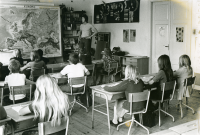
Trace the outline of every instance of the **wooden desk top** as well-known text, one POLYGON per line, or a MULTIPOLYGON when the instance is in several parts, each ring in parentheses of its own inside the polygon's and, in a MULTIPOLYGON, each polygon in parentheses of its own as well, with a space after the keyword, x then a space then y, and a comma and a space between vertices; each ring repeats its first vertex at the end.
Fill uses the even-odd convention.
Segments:
POLYGON ((60 72, 56 73, 49 73, 50 76, 58 79, 61 78, 68 78, 65 76, 60 77, 60 72))
POLYGON ((69 63, 59 63, 55 64, 47 64, 47 68, 49 69, 54 68, 64 67, 63 68, 67 65, 69 65, 69 63))
MULTIPOLYGON (((98 92, 99 92, 99 93, 97 93, 94 95, 102 98, 106 98, 102 95, 100 95, 103 94, 107 95, 109 101, 110 100, 114 100, 125 97, 125 93, 123 92, 111 92, 105 91, 101 86, 103 85, 99 85, 90 87, 93 91, 98 92), (100 93, 101 93, 102 94, 98 94, 100 93)), ((112 83, 107 84, 103 84, 107 86, 111 86, 119 84, 121 81, 112 83)))
POLYGON ((180 134, 186 133, 190 131, 194 130, 198 128, 197 125, 198 127, 197 122, 197 120, 193 120, 195 121, 188 122, 174 127, 168 128, 171 130, 176 132, 180 134))
POLYGON ((29 119, 33 119, 34 118, 34 114, 28 114, 24 116, 22 116, 18 115, 18 112, 17 112, 11 108, 14 107, 22 105, 28 105, 32 102, 30 101, 28 102, 26 102, 18 104, 6 106, 4 107, 8 116, 9 117, 16 122, 19 122, 24 121, 29 119))
POLYGON ((181 135, 171 130, 167 129, 168 130, 162 130, 164 131, 156 132, 149 135, 181 135))

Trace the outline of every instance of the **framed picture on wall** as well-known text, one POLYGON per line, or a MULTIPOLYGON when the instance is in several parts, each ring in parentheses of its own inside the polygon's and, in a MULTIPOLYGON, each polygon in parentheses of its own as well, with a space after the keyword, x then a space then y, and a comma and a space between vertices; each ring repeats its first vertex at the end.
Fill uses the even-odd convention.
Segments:
POLYGON ((129 30, 128 29, 124 29, 123 32, 123 42, 127 42, 128 44, 129 40, 129 30))
POLYGON ((94 22, 95 24, 102 23, 132 23, 139 22, 139 16, 140 4, 140 0, 123 0, 125 1, 120 1, 111 3, 107 3, 103 2, 103 4, 97 5, 94 6, 94 22))
POLYGON ((130 29, 130 42, 135 42, 136 40, 136 30, 130 29))

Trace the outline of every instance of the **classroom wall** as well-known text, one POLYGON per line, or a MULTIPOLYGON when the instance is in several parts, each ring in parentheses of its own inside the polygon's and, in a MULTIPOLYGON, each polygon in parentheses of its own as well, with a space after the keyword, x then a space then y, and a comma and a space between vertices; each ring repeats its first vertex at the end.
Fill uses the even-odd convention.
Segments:
MULTIPOLYGON (((114 47, 120 47, 122 51, 126 51, 130 54, 145 56, 149 56, 149 58, 151 53, 150 38, 150 11, 150 1, 148 0, 141 0, 140 3, 140 18, 139 23, 120 23, 100 24, 93 24, 98 31, 101 32, 111 32, 111 49, 114 47), (136 31, 136 41, 127 43, 123 42, 123 29, 135 29, 136 31)), ((73 0, 73 2, 69 1, 71 0, 66 1, 62 0, 53 0, 53 2, 56 5, 64 4, 68 7, 73 7, 75 11, 78 10, 85 10, 88 16, 92 17, 92 21, 93 23, 94 5, 97 5, 102 4, 102 0, 73 0)), ((104 0, 104 2, 108 3, 112 2, 121 1, 123 0, 104 0)), ((96 48, 96 44, 94 44, 94 39, 92 43, 92 48, 96 48)), ((39 0, 42 2, 48 1, 46 0, 39 0)))

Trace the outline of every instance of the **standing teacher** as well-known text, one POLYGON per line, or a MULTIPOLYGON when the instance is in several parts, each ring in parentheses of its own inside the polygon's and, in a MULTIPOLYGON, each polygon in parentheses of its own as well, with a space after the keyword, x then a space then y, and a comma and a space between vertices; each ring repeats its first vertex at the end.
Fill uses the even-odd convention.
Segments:
POLYGON ((79 45, 82 50, 83 50, 84 54, 91 55, 90 53, 91 45, 91 39, 97 32, 96 28, 92 25, 93 24, 88 23, 88 17, 85 13, 82 17, 82 24, 80 26, 80 30, 79 41, 80 41, 79 45))

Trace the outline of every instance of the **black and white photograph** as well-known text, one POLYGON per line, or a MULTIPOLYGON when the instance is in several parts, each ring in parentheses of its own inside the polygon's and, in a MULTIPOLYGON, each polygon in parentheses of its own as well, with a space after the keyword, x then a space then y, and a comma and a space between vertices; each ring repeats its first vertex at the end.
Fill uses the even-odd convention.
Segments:
POLYGON ((200 0, 0 0, 0 135, 200 135, 200 0))

